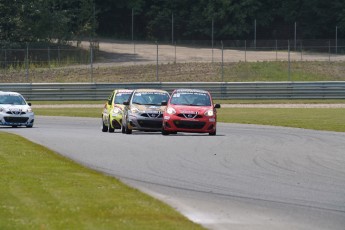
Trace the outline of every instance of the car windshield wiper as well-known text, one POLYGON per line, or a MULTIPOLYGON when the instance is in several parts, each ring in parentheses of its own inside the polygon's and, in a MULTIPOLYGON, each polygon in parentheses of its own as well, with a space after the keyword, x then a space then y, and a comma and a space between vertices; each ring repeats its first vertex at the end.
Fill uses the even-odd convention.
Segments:
POLYGON ((131 102, 134 104, 143 105, 141 103, 137 102, 131 102))

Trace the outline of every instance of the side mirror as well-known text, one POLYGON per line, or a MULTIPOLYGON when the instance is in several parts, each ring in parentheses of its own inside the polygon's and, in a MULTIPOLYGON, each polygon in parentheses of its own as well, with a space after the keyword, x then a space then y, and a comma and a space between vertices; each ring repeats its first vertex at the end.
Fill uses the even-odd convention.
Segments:
POLYGON ((166 101, 162 101, 161 104, 162 106, 166 106, 168 102, 166 101))
POLYGON ((221 108, 221 105, 220 104, 216 104, 215 103, 214 108, 217 108, 215 109, 221 108))
POLYGON ((125 101, 124 103, 123 101, 123 105, 129 106, 127 105, 129 105, 129 101, 125 101))
POLYGON ((111 105, 111 100, 108 100, 108 105, 111 105))
POLYGON ((29 106, 32 106, 32 103, 28 103, 29 106))

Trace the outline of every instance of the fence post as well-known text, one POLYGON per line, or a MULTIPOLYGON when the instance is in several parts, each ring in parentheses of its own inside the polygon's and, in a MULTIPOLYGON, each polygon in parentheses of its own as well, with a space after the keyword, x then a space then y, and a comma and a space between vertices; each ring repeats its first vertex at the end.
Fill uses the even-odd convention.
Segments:
POLYGON ((290 52, 290 40, 288 40, 288 71, 289 81, 291 81, 291 67, 290 52))
POLYGON ((245 63, 247 60, 247 43, 245 39, 245 63))
POLYGON ((158 46, 158 41, 156 41, 156 53, 157 51, 156 56, 156 81, 158 82, 159 81, 158 68, 159 61, 158 56, 159 49, 158 46))
POLYGON ((29 62, 28 64, 29 60, 29 56, 28 58, 29 50, 29 46, 27 42, 26 45, 26 53, 25 58, 26 56, 25 60, 26 58, 25 62, 26 70, 26 81, 28 84, 29 80, 28 82, 29 74, 29 62))
POLYGON ((329 56, 329 63, 331 60, 331 43, 329 39, 328 45, 329 51, 328 50, 329 56))
POLYGON ((221 66, 222 72, 222 83, 224 80, 224 50, 223 41, 221 41, 222 55, 222 62, 221 66))
POLYGON ((278 43, 276 39, 275 41, 275 45, 276 57, 276 61, 278 61, 278 43))
POLYGON ((338 51, 338 26, 336 26, 336 30, 335 45, 335 52, 337 55, 338 51))
POLYGON ((5 68, 5 75, 7 72, 7 48, 5 48, 5 61, 4 59, 5 63, 4 64, 6 65, 4 66, 5 68))
POLYGON ((50 48, 48 45, 48 64, 49 70, 51 66, 50 65, 50 48))
POLYGON ((60 57, 61 59, 60 54, 60 46, 58 46, 58 66, 60 66, 60 57))
POLYGON ((90 82, 93 83, 93 45, 91 40, 90 45, 90 82))
POLYGON ((300 45, 301 49, 301 61, 303 61, 303 50, 302 39, 301 41, 301 47, 300 45))
POLYGON ((175 47, 175 55, 174 64, 176 64, 176 42, 174 42, 174 47, 175 45, 174 49, 175 47))

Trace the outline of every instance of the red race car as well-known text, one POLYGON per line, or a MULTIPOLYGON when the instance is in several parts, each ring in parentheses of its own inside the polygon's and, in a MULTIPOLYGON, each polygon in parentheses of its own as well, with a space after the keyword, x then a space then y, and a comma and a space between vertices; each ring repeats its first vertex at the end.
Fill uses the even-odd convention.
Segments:
POLYGON ((216 135, 216 122, 217 118, 216 113, 216 109, 221 107, 219 104, 213 104, 212 98, 209 92, 204 90, 190 89, 176 89, 172 94, 168 102, 167 101, 167 106, 164 112, 163 116, 162 135, 176 134, 178 132, 207 133, 210 135, 216 135))

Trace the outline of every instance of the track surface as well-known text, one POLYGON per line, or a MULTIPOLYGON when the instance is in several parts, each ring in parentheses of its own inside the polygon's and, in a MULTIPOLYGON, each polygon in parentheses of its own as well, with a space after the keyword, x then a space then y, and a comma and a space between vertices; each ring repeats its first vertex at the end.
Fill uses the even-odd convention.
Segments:
POLYGON ((50 117, 37 116, 35 128, 0 128, 0 131, 13 132, 45 146, 86 166, 112 175, 131 185, 168 203, 192 220, 201 224, 210 229, 249 229, 253 230, 264 229, 333 229, 345 230, 345 133, 325 132, 298 129, 251 125, 218 124, 218 136, 212 137, 207 135, 183 134, 163 136, 159 133, 133 132, 132 136, 119 133, 101 133, 100 119, 84 118, 50 117))

